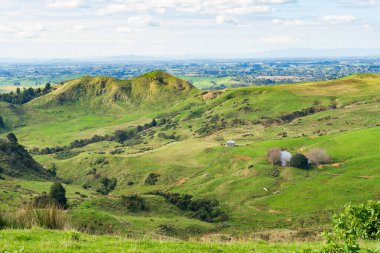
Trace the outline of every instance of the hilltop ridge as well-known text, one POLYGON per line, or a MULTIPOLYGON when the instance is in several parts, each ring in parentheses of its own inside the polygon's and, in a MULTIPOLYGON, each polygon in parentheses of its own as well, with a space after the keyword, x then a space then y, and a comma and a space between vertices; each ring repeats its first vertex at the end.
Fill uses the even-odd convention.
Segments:
POLYGON ((119 108, 124 108, 147 105, 146 101, 151 102, 175 102, 185 97, 192 92, 196 92, 196 88, 186 81, 175 77, 162 71, 153 71, 143 75, 126 80, 122 80, 111 77, 99 76, 94 77, 86 76, 76 79, 64 82, 58 85, 55 90, 48 94, 37 98, 28 103, 33 106, 40 106, 59 105, 74 104, 78 103, 85 104, 91 107, 102 105, 119 108))

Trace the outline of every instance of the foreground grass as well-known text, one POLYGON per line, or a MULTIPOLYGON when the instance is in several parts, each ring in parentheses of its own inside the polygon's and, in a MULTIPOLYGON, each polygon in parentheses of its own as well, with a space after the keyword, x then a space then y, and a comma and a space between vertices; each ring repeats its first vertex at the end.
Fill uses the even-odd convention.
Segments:
POLYGON ((298 250, 309 248, 317 248, 321 245, 318 243, 299 243, 279 244, 263 242, 235 243, 210 243, 188 242, 179 241, 177 242, 170 241, 136 240, 131 240, 113 236, 92 236, 70 231, 57 231, 38 229, 30 230, 0 230, 0 252, 95 252, 163 252, 167 253, 172 252, 262 252, 294 252, 298 250))

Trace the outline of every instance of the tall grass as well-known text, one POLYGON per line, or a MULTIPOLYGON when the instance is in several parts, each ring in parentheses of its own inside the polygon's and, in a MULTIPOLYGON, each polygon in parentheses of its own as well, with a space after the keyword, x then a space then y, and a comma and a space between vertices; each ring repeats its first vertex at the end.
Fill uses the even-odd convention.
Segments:
POLYGON ((39 227, 49 229, 63 229, 68 227, 68 223, 65 212, 54 205, 50 205, 44 208, 36 208, 31 205, 26 205, 21 208, 17 210, 0 210, 0 228, 27 229, 34 227, 39 227))

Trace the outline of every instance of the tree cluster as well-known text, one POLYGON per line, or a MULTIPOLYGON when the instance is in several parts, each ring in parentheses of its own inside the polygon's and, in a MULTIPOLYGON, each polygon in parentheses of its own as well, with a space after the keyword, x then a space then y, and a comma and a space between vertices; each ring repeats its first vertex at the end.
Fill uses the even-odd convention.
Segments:
POLYGON ((39 88, 35 89, 31 88, 24 88, 21 92, 20 88, 16 88, 16 92, 11 91, 13 92, 2 94, 0 94, 0 101, 15 104, 24 104, 32 100, 37 97, 44 95, 52 91, 52 87, 51 87, 50 83, 47 83, 43 89, 39 88))
POLYGON ((193 212, 192 217, 199 219, 203 221, 210 222, 224 221, 228 219, 228 217, 226 213, 222 211, 217 200, 213 199, 192 199, 193 197, 192 195, 186 194, 158 192, 155 192, 152 194, 162 196, 170 203, 176 206, 185 211, 189 211, 193 212))
POLYGON ((95 190, 97 191, 97 192, 102 194, 103 195, 107 195, 116 188, 117 183, 117 179, 115 178, 102 177, 100 181, 101 185, 102 186, 95 190))
POLYGON ((138 195, 134 194, 136 195, 125 196, 123 195, 120 200, 121 204, 125 207, 130 211, 135 212, 145 210, 147 210, 144 199, 138 195))

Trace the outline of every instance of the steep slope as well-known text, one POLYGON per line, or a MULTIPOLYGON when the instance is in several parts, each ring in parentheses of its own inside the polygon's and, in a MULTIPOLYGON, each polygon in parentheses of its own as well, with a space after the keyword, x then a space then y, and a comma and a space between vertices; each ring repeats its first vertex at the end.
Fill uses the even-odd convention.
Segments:
POLYGON ((19 177, 32 179, 41 178, 51 178, 51 176, 40 164, 36 162, 26 149, 21 145, 16 142, 4 138, 0 138, 0 166, 2 173, 14 177, 19 177))
POLYGON ((196 88, 186 81, 177 78, 161 71, 153 71, 142 76, 126 80, 120 80, 108 77, 90 77, 88 76, 66 82, 58 86, 55 91, 34 100, 29 104, 42 107, 61 105, 80 104, 92 107, 96 107, 101 106, 110 108, 127 109, 142 106, 151 107, 149 106, 163 107, 173 102, 177 102, 186 98, 186 96, 196 91, 196 88))

